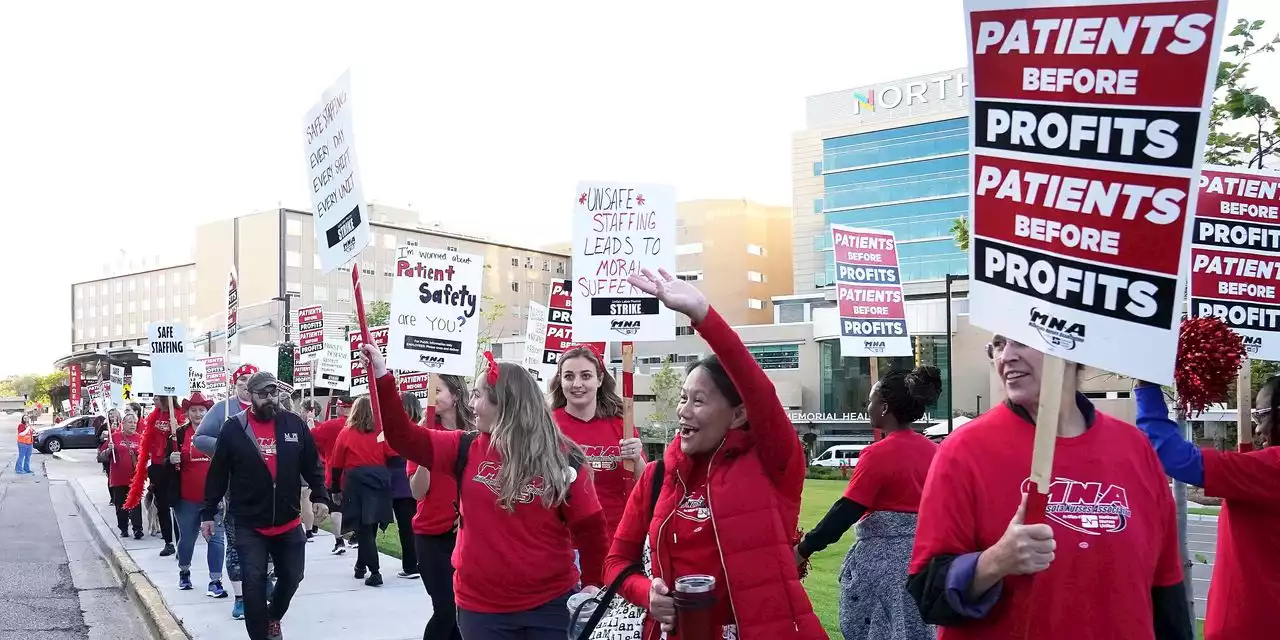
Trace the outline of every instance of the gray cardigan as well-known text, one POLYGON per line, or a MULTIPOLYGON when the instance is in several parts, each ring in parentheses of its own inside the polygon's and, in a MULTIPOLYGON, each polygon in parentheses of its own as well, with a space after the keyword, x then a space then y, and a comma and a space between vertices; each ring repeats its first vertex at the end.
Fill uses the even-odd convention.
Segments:
POLYGON ((212 456, 216 450, 217 440, 225 423, 243 411, 228 415, 231 402, 240 402, 234 396, 217 403, 207 412, 194 434, 192 442, 194 447, 207 455, 212 456))

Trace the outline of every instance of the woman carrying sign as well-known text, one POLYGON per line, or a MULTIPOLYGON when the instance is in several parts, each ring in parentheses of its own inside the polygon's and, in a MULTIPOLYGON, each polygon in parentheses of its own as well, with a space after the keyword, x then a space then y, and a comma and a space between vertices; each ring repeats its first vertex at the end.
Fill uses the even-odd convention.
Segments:
MULTIPOLYGON (((1036 489, 1028 478, 1045 356, 1038 350, 997 335, 987 347, 1008 399, 944 440, 930 469, 923 492, 908 585, 925 622, 940 625, 940 640, 1016 638, 1021 630, 1037 640, 1102 638, 1190 640, 1192 634, 1179 554, 1174 506, 1169 486, 1154 452, 1139 430, 1099 411, 1080 393, 1058 423, 1051 492, 1044 524, 1026 524, 1026 494, 1036 489)), ((1078 375, 1080 366, 1068 363, 1067 375, 1078 375)))
POLYGON ((172 509, 179 499, 179 470, 181 459, 181 451, 174 432, 175 426, 186 420, 177 409, 177 400, 169 396, 156 396, 154 408, 145 420, 142 434, 142 451, 146 459, 145 463, 141 461, 135 471, 126 507, 139 504, 143 496, 144 483, 149 480, 155 497, 156 515, 164 543, 160 556, 175 555, 172 509))
POLYGON ((1209 448, 1201 449, 1183 439, 1179 426, 1170 419, 1161 387, 1143 382, 1135 389, 1138 408, 1137 423, 1150 440, 1166 472, 1176 480, 1204 488, 1206 496, 1223 498, 1224 504, 1218 520, 1218 547, 1208 599, 1204 631, 1206 640, 1272 637, 1276 634, 1272 608, 1280 599, 1280 565, 1275 556, 1280 547, 1280 492, 1276 491, 1280 475, 1280 376, 1272 376, 1262 386, 1257 395, 1253 417, 1263 448, 1249 453, 1225 452, 1209 448))

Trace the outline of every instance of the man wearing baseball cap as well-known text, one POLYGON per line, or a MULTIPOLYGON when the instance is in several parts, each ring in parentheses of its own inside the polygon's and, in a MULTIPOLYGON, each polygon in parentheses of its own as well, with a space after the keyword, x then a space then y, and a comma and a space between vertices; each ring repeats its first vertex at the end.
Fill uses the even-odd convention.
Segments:
POLYGON ((261 371, 252 375, 245 386, 251 398, 249 409, 224 421, 208 471, 201 520, 202 533, 211 537, 220 501, 229 491, 233 498, 227 508, 236 529, 235 540, 243 576, 245 622, 250 640, 280 640, 281 622, 302 579, 305 560, 306 537, 302 529, 300 514, 301 479, 310 484, 317 520, 327 515, 329 502, 316 445, 305 422, 297 414, 280 409, 279 398, 280 383, 271 372, 261 371), (269 557, 274 564, 277 583, 269 604, 266 577, 269 557))
MULTIPOLYGON (((323 422, 315 426, 311 433, 318 451, 325 464, 325 477, 330 477, 330 470, 328 461, 338 437, 345 427, 353 402, 349 396, 341 396, 336 399, 335 405, 337 413, 337 417, 323 422)), ((346 552, 346 546, 342 534, 342 513, 336 504, 330 514, 335 543, 331 553, 335 555, 340 555, 346 552)))

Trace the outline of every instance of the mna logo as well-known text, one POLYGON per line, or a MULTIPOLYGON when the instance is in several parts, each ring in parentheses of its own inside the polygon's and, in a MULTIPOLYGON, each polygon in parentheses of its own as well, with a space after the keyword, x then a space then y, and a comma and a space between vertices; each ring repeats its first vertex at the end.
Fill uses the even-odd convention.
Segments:
POLYGON ((611 320, 610 329, 625 336, 635 335, 640 329, 640 320, 611 320))
POLYGON ((857 113, 862 110, 875 111, 875 93, 873 89, 865 93, 856 91, 852 92, 857 113))
POLYGON ((420 363, 429 368, 436 369, 444 365, 444 358, 438 356, 420 355, 419 358, 420 363))
POLYGON ((1244 346, 1247 354, 1253 355, 1259 353, 1263 345, 1263 338, 1259 336, 1242 336, 1244 346))
POLYGON ((886 343, 883 341, 876 341, 866 340, 863 345, 866 350, 873 353, 883 353, 886 348, 886 343))
POLYGON ((1044 341, 1051 346, 1057 347, 1067 350, 1073 350, 1079 344, 1084 342, 1086 330, 1085 325, 1080 323, 1072 323, 1045 313, 1040 312, 1035 307, 1030 310, 1030 318, 1029 325, 1037 330, 1044 341))

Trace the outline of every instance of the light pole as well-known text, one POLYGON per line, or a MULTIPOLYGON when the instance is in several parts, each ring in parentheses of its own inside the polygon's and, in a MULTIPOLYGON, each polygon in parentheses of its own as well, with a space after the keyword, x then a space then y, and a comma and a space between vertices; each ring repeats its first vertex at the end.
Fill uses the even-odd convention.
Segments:
POLYGON ((953 358, 952 285, 955 281, 966 281, 970 278, 966 275, 946 274, 945 279, 946 319, 947 382, 948 426, 948 436, 952 433, 954 426, 954 400, 953 358))

